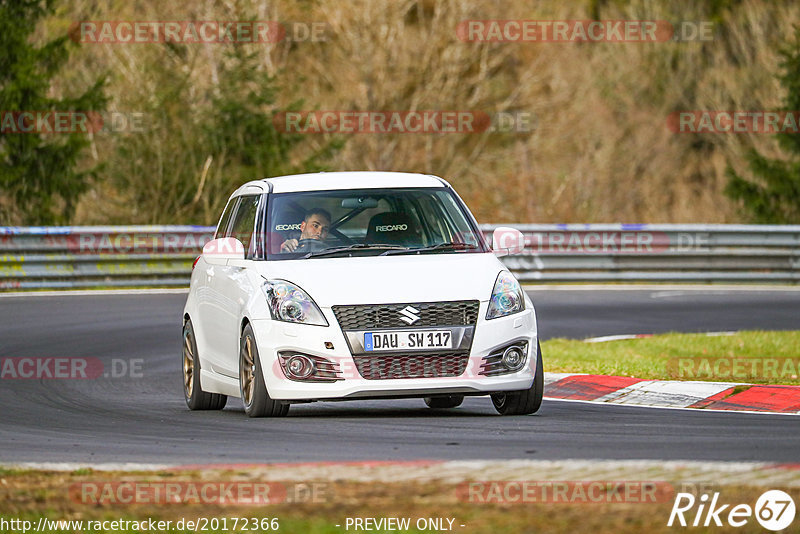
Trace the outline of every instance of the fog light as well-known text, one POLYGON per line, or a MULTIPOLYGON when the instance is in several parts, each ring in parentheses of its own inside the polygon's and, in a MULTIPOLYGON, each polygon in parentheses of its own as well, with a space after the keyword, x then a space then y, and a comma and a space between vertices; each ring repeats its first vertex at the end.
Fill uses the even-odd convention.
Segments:
POLYGON ((303 379, 313 375, 316 371, 315 363, 308 357, 301 355, 294 355, 287 360, 285 364, 285 368, 288 374, 293 378, 303 379))
POLYGON ((511 346, 505 350, 501 359, 502 363, 508 370, 513 371, 521 369, 525 361, 525 355, 522 349, 516 346, 511 346))

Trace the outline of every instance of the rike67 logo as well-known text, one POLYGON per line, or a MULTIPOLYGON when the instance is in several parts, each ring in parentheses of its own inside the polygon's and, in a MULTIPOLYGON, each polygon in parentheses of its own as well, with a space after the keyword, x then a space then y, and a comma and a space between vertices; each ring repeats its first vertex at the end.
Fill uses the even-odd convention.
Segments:
POLYGON ((757 500, 754 508, 747 504, 722 504, 719 500, 720 494, 716 491, 709 500, 709 495, 704 493, 698 499, 692 493, 677 493, 667 524, 668 528, 674 525, 698 527, 721 526, 741 527, 748 523, 753 516, 763 528, 772 531, 782 531, 791 525, 795 517, 796 511, 795 503, 790 495, 780 490, 769 490, 762 494, 757 500))

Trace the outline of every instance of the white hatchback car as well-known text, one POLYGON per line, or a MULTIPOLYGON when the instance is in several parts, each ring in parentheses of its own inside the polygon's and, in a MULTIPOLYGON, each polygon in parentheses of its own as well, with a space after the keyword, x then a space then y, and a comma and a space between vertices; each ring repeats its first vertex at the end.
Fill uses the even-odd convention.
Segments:
POLYGON ((514 229, 496 229, 490 249, 470 212, 449 184, 436 176, 387 172, 337 172, 277 177, 246 183, 231 195, 212 239, 194 265, 183 320, 183 379, 186 402, 191 410, 223 409, 229 396, 242 398, 247 416, 284 416, 293 402, 422 397, 430 408, 459 407, 465 395, 490 395, 497 412, 507 415, 531 414, 539 409, 543 393, 543 370, 533 303, 496 256, 522 250, 522 235, 514 229))

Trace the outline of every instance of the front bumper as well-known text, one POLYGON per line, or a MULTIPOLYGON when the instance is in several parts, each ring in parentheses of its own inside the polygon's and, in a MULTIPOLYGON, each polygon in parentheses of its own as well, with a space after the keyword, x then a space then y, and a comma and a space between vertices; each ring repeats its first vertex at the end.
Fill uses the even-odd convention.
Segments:
POLYGON ((441 394, 486 394, 501 391, 528 390, 532 385, 536 367, 537 349, 536 315, 531 307, 518 314, 489 321, 485 320, 487 302, 481 302, 466 370, 459 376, 448 377, 369 380, 362 377, 357 369, 347 341, 330 307, 322 310, 329 322, 329 327, 300 325, 270 320, 252 320, 267 390, 273 399, 291 401, 335 400, 382 397, 427 396, 441 394), (280 365, 279 352, 296 352, 324 358, 338 365, 342 379, 332 382, 310 382, 289 380, 280 365), (500 347, 516 341, 527 341, 528 353, 526 364, 517 372, 496 376, 482 376, 481 371, 483 358, 500 347))

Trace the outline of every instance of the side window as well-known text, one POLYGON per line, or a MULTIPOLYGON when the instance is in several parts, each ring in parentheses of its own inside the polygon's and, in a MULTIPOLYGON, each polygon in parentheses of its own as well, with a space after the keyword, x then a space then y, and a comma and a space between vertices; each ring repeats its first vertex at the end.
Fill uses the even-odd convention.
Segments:
POLYGON ((214 239, 218 238, 227 237, 227 230, 232 213, 237 202, 238 198, 231 198, 228 202, 224 210, 215 232, 214 239))
POLYGON ((253 256, 250 246, 252 242, 254 228, 256 216, 259 204, 260 195, 248 195, 240 197, 240 201, 236 210, 231 227, 230 237, 234 237, 243 243, 248 259, 253 256))

